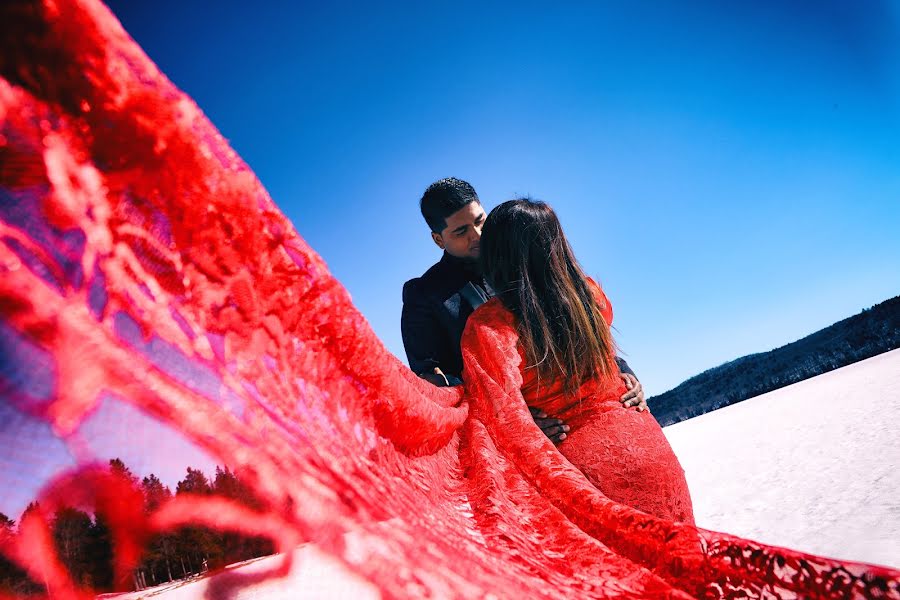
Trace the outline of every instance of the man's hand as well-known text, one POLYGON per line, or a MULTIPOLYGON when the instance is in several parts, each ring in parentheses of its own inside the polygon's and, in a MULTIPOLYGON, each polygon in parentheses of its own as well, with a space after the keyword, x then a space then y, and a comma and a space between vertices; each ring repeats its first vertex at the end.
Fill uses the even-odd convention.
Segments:
POLYGON ((626 393, 622 396, 621 401, 625 408, 636 407, 639 413, 649 409, 644 396, 644 392, 641 384, 634 375, 627 373, 620 374, 628 389, 626 393))
POLYGON ((447 387, 451 385, 446 375, 442 372, 440 368, 435 367, 432 373, 423 373, 419 374, 420 377, 439 387, 447 387))
POLYGON ((547 437, 555 443, 559 443, 566 439, 570 427, 564 424, 562 420, 553 418, 549 418, 547 414, 543 411, 535 408, 529 407, 532 416, 538 426, 547 437))

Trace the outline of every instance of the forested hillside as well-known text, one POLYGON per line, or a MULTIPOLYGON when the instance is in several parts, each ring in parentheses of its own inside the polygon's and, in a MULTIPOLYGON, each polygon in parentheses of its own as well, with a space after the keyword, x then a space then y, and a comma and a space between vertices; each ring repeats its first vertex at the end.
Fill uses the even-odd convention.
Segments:
POLYGON ((900 295, 792 343, 770 351, 745 356, 711 369, 691 378, 669 391, 649 399, 648 403, 660 424, 664 426, 712 411, 900 347, 900 295))

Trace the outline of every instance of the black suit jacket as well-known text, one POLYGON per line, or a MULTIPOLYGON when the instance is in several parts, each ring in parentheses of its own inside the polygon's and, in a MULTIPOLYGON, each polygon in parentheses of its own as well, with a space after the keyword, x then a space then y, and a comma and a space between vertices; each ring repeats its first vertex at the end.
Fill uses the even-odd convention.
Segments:
MULTIPOLYGON (((461 351, 461 338, 467 319, 478 306, 492 296, 493 292, 486 284, 476 264, 456 258, 444 253, 443 258, 420 277, 407 281, 403 288, 403 307, 401 319, 402 338, 410 367, 416 374, 431 373, 437 366, 448 378, 450 385, 460 384, 463 367, 461 351)), ((624 359, 616 356, 616 362, 623 373, 634 373, 624 359)))
POLYGON ((492 296, 479 271, 477 264, 459 259, 444 252, 443 258, 421 276, 405 283, 403 289, 403 307, 401 319, 401 327, 404 346, 411 369, 418 374, 433 372, 434 367, 439 367, 448 378, 459 378, 463 367, 460 346, 462 333, 468 318, 477 306, 492 296))

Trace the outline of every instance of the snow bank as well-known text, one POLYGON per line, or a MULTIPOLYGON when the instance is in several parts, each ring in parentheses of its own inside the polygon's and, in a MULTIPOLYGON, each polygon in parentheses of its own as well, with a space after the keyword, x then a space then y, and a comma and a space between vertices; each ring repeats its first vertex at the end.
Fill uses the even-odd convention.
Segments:
POLYGON ((350 570, 335 558, 321 551, 310 543, 298 548, 294 553, 290 572, 282 577, 266 577, 283 565, 283 557, 277 555, 235 564, 210 576, 198 576, 143 590, 124 594, 107 594, 98 596, 98 600, 138 600, 152 598, 163 600, 202 600, 212 598, 232 600, 309 600, 318 599, 373 600, 381 597, 379 590, 350 570))
POLYGON ((900 350, 896 350, 665 428, 666 434, 687 473, 698 526, 821 555, 900 567, 900 350))

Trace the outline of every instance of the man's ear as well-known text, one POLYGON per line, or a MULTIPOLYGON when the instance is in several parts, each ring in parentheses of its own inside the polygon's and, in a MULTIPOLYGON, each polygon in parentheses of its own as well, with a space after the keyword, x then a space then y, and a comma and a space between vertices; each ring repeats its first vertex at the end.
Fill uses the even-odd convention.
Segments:
POLYGON ((444 249, 445 247, 441 234, 433 232, 431 234, 432 238, 435 243, 439 248, 444 249))

